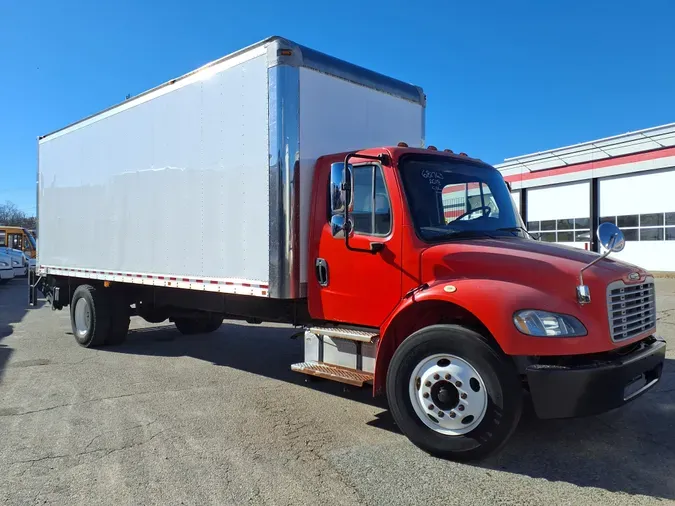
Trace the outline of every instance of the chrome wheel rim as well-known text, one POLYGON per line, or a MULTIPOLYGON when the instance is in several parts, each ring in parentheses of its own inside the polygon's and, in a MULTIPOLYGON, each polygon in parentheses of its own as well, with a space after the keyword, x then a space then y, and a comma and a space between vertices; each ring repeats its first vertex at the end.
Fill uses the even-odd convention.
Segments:
POLYGON ((441 434, 453 436, 466 434, 476 428, 484 418, 488 403, 487 392, 484 381, 476 369, 464 359, 450 354, 435 354, 420 361, 414 369, 409 379, 409 395, 412 406, 419 419, 429 428, 441 434))
POLYGON ((74 311, 75 330, 78 337, 83 338, 88 332, 91 320, 91 314, 90 307, 86 299, 80 298, 76 303, 74 311))

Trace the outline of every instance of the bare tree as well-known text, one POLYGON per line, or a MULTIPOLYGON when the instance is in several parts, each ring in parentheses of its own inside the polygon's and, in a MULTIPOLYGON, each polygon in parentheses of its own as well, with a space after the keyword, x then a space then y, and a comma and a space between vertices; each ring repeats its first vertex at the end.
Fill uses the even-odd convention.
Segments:
POLYGON ((0 204, 0 225, 18 226, 30 229, 36 229, 36 218, 33 216, 28 216, 13 203, 7 200, 4 204, 0 204))

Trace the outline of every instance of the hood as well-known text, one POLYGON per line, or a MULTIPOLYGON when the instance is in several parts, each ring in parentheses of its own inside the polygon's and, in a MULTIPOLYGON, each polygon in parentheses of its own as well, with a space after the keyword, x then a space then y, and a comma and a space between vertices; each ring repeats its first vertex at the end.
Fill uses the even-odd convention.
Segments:
MULTIPOLYGON (((597 253, 551 243, 513 237, 500 239, 476 239, 446 243, 430 247, 422 254, 423 279, 438 279, 463 277, 475 279, 499 279, 535 287, 548 287, 549 291, 553 282, 577 283, 581 268, 598 257, 597 253)), ((594 280, 605 283, 619 279, 629 280, 628 275, 637 271, 641 280, 647 273, 642 268, 614 259, 610 256, 602 260, 584 272, 584 280, 594 280)))
POLYGON ((21 250, 5 247, 0 247, 0 254, 8 255, 15 258, 21 258, 25 256, 23 252, 21 250))

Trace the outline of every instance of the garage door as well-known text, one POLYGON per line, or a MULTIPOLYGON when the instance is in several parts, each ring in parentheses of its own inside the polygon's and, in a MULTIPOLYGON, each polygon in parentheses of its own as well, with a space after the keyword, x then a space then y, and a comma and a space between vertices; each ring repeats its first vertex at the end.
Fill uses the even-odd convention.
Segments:
POLYGON ((675 271, 675 197, 672 193, 675 189, 675 168, 669 170, 599 180, 601 222, 606 221, 614 223, 624 232, 626 243, 624 251, 614 255, 618 258, 650 270, 659 271, 675 271))
POLYGON ((529 189, 527 193, 527 222, 528 230, 534 234, 539 234, 542 241, 555 242, 588 250, 590 246, 590 183, 586 181, 577 183, 560 185, 529 189))
POLYGON ((515 207, 518 213, 520 213, 521 194, 519 189, 511 192, 511 196, 514 203, 514 207, 515 207))

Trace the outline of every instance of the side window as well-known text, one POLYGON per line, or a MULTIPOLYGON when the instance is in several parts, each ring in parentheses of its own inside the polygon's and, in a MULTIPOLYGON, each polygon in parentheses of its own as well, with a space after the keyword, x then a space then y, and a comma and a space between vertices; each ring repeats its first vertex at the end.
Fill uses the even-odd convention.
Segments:
POLYGON ((3 247, 7 245, 7 242, 6 233, 3 229, 1 232, 0 230, 0 247, 3 247))
POLYGON ((388 235, 391 230, 391 206, 380 166, 359 166, 353 168, 353 209, 350 214, 353 224, 354 232, 366 235, 388 235))
POLYGON ((9 234, 9 246, 10 248, 22 250, 22 238, 20 234, 9 234))

